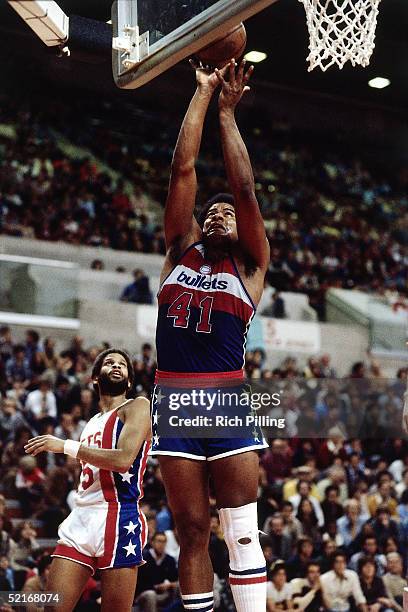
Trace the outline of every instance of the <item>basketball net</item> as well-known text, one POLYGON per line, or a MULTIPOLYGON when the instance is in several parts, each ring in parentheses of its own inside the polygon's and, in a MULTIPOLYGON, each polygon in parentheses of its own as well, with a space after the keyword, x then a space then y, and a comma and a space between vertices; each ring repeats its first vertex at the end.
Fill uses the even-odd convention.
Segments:
POLYGON ((300 0, 305 8, 310 39, 308 62, 310 71, 319 66, 324 71, 336 63, 341 69, 348 60, 354 65, 368 66, 375 44, 375 35, 379 4, 381 0, 300 0))

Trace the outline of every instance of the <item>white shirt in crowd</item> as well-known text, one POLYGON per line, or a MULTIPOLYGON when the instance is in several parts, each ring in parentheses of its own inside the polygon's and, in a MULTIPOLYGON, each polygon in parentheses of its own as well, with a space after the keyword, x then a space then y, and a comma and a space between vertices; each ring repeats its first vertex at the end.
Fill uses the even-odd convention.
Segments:
POLYGON ((289 583, 285 583, 285 584, 281 590, 277 590, 273 582, 269 581, 267 584, 267 599, 272 599, 275 604, 281 603, 292 599, 293 591, 292 587, 289 583))
POLYGON ((26 400, 25 407, 26 410, 30 410, 35 417, 38 418, 42 415, 54 418, 58 417, 57 416, 57 408, 55 395, 52 391, 48 391, 45 393, 39 390, 36 390, 29 393, 26 400))
POLYGON ((351 608, 348 600, 350 596, 354 597, 356 605, 366 604, 366 600, 362 591, 357 573, 353 570, 345 569, 343 578, 339 577, 333 569, 323 574, 320 579, 324 595, 330 610, 341 612, 346 612, 351 608))

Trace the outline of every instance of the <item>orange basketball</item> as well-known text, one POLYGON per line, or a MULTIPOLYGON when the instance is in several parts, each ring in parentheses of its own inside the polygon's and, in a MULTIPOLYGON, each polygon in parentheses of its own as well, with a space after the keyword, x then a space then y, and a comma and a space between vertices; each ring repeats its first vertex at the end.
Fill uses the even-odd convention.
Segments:
POLYGON ((225 35, 210 45, 204 48, 197 53, 197 57, 206 65, 221 68, 227 64, 229 60, 233 58, 237 59, 241 57, 244 53, 247 41, 246 31, 243 23, 240 23, 231 30, 225 35))

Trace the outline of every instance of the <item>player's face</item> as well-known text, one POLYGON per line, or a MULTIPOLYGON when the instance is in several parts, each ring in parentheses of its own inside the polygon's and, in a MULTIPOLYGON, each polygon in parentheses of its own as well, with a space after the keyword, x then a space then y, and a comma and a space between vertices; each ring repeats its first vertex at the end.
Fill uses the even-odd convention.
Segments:
POLYGON ((104 359, 101 370, 101 373, 106 373, 111 380, 123 380, 124 378, 128 379, 128 372, 127 363, 124 357, 117 353, 108 354, 104 359))
POLYGON ((116 396, 124 394, 127 390, 129 386, 128 375, 128 369, 126 360, 120 353, 111 353, 104 358, 98 379, 100 390, 102 395, 116 396))
POLYGON ((209 210, 206 217, 203 228, 203 233, 207 241, 217 244, 222 244, 226 242, 236 242, 238 238, 235 213, 235 209, 231 204, 223 203, 215 203, 209 210))

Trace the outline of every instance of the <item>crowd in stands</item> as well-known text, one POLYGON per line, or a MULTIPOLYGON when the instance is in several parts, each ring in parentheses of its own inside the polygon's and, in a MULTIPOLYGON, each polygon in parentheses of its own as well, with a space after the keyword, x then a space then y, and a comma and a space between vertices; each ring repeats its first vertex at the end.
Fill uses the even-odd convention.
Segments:
MULTIPOLYGON (((342 431, 343 408, 357 409, 355 391, 343 387, 340 394, 331 385, 335 377, 328 354, 311 358, 304 366, 289 357, 274 371, 265 369, 262 351, 247 353, 247 374, 255 386, 278 380, 284 390, 282 411, 287 420, 287 428, 280 438, 273 437, 260 459, 258 512, 262 546, 268 566, 268 611, 291 609, 312 611, 361 609, 365 612, 402 611, 402 595, 408 568, 408 441, 396 428, 392 437, 376 430, 374 439, 366 432, 359 438, 349 438, 342 431), (314 436, 303 438, 296 433, 297 420, 306 417, 314 420, 314 436), (332 424, 326 437, 318 437, 322 419, 332 424), (316 388, 316 381, 323 383, 318 394, 306 397, 308 391, 316 388)), ((72 508, 79 477, 78 463, 65 455, 41 454, 35 457, 25 455, 24 444, 35 434, 53 433, 63 439, 79 440, 87 420, 99 410, 92 388, 91 367, 97 353, 108 345, 86 347, 81 336, 75 336, 67 347, 57 352, 53 338, 42 338, 35 329, 26 330, 24 342, 17 342, 10 327, 2 326, 0 335, 0 590, 44 591, 52 548, 56 539, 58 526, 72 508)), ((150 457, 145 480, 142 508, 147 518, 149 537, 145 553, 146 565, 141 568, 135 599, 138 611, 172 610, 181 612, 177 580, 178 542, 157 461, 150 457)), ((215 500, 211 496, 211 532, 209 549, 215 572, 216 612, 231 612, 235 610, 228 584, 228 553, 221 530, 215 500)), ((362 383, 372 397, 374 383, 380 385, 375 389, 386 405, 391 404, 399 426, 408 368, 403 369, 384 388, 378 365, 360 363, 351 365, 350 379, 362 383)), ((139 354, 132 354, 136 375, 133 393, 148 395, 153 382, 156 365, 152 345, 144 344, 139 354)), ((90 579, 78 610, 98 610, 101 601, 97 576, 90 579)))
MULTIPOLYGON (((0 121, 14 129, 15 137, 0 135, 0 232, 5 234, 140 252, 163 253, 165 248, 161 214, 152 212, 165 202, 172 154, 181 117, 170 116, 170 109, 158 113, 135 106, 122 108, 119 103, 76 100, 51 106, 42 100, 16 108, 15 100, 2 96, 0 110, 0 121), (74 145, 84 147, 118 174, 115 179, 90 158, 75 159, 64 153, 58 133, 74 145), (120 119, 127 116, 126 124, 120 119)), ((403 173, 389 177, 346 151, 342 154, 316 142, 310 134, 295 134, 284 121, 262 121, 259 112, 243 117, 242 128, 253 162, 257 193, 271 246, 271 261, 266 280, 278 291, 300 291, 309 295, 310 303, 323 321, 325 316, 324 295, 329 287, 358 288, 380 292, 389 290, 407 293, 408 275, 408 220, 406 188, 407 178, 403 173)), ((198 167, 201 203, 216 192, 227 190, 216 129, 207 129, 198 167)))

